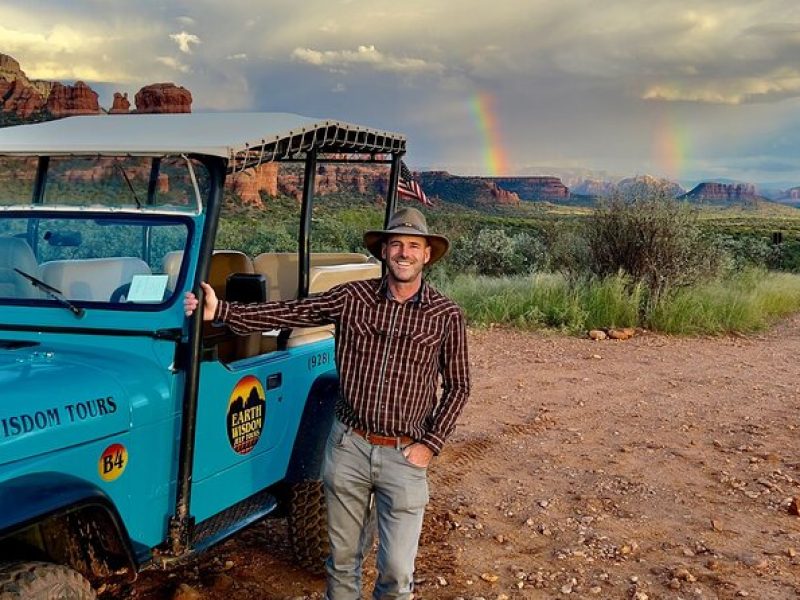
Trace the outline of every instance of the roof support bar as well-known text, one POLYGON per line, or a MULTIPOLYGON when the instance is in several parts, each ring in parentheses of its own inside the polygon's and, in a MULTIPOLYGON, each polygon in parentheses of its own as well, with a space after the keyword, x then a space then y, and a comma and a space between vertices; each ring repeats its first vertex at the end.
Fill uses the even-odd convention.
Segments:
POLYGON ((298 298, 304 298, 308 296, 310 279, 310 231, 317 167, 317 150, 315 148, 308 151, 305 161, 304 183, 302 200, 298 252, 298 298))
MULTIPOLYGON (((180 440, 174 514, 170 517, 168 527, 168 549, 174 557, 184 553, 190 546, 194 520, 190 510, 194 460, 202 338, 202 310, 197 310, 188 321, 188 339, 177 347, 176 360, 185 367, 185 380, 182 402, 180 440)), ((207 280, 223 197, 225 165, 221 159, 212 159, 207 162, 211 189, 208 200, 208 211, 198 257, 198 263, 192 288, 202 307, 204 302, 204 294, 199 284, 207 280)))
POLYGON ((389 183, 386 198, 386 208, 384 224, 384 230, 388 225, 389 221, 396 209, 397 189, 399 181, 400 169, 400 163, 403 155, 399 153, 392 154, 392 159, 389 177, 389 183))

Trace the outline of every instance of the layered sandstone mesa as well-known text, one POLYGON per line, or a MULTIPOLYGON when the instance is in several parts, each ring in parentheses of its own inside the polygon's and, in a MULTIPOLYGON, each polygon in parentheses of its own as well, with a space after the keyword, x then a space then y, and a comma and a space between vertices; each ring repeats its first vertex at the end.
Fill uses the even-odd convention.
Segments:
POLYGON ((490 184, 489 191, 494 201, 494 204, 503 205, 516 206, 520 204, 520 198, 517 193, 508 191, 500 187, 496 183, 492 182, 490 184))
POLYGON ((22 80, 18 79, 10 82, 0 79, 0 106, 3 112, 10 113, 14 113, 23 119, 27 118, 43 109, 45 105, 45 100, 33 87, 25 84, 22 80))
POLYGON ((322 194, 336 193, 344 190, 357 192, 359 194, 376 194, 383 197, 385 193, 387 173, 386 167, 342 163, 338 164, 333 163, 320 165, 318 171, 318 176, 316 180, 316 192, 322 194))
POLYGON ((98 101, 98 94, 82 81, 78 81, 72 86, 66 86, 60 83, 55 83, 47 100, 46 108, 55 118, 77 115, 100 114, 100 107, 98 101))
POLYGON ((136 93, 135 98, 136 112, 141 113, 191 113, 192 96, 190 91, 183 87, 177 86, 173 83, 158 83, 145 86, 136 93))
POLYGON ((270 196, 276 196, 278 192, 278 173, 279 169, 277 163, 265 163, 254 168, 234 174, 230 180, 230 189, 240 197, 243 203, 258 207, 263 206, 261 191, 270 196))
POLYGON ((569 190, 562 182, 560 178, 552 176, 527 176, 525 177, 507 177, 485 178, 501 188, 508 191, 513 192, 522 200, 561 200, 569 198, 569 190))
POLYGON ((114 93, 112 108, 109 110, 109 114, 128 114, 130 111, 130 102, 128 99, 128 94, 126 93, 122 94, 118 92, 114 93))
POLYGON ((520 204, 520 197, 516 192, 498 184, 497 178, 479 177, 465 177, 452 175, 444 171, 427 171, 418 174, 420 184, 428 197, 438 197, 456 203, 474 207, 488 207, 500 205, 516 206, 520 204))
POLYGON ((680 197, 682 199, 688 199, 703 202, 719 204, 738 203, 742 202, 747 203, 761 199, 756 193, 755 185, 748 183, 742 183, 730 184, 714 182, 705 182, 698 185, 686 194, 680 197))

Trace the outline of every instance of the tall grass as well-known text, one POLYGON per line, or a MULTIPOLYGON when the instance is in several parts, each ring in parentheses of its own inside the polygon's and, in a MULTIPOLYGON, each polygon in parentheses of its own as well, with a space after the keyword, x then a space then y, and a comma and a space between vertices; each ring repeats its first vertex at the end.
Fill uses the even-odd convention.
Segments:
POLYGON ((724 279, 696 285, 689 288, 676 290, 669 294, 654 308, 649 319, 651 328, 662 332, 692 334, 758 331, 767 327, 778 319, 800 310, 800 276, 794 274, 767 272, 755 268, 724 279))
POLYGON ((595 328, 642 326, 667 333, 693 334, 755 331, 764 328, 779 318, 800 310, 800 276, 756 270, 749 270, 721 280, 679 289, 663 295, 655 306, 650 307, 645 287, 622 275, 574 278, 559 274, 539 273, 528 276, 492 278, 463 275, 439 284, 439 288, 462 306, 471 325, 506 324, 526 328, 555 328, 577 332, 595 328))
POLYGON ((624 276, 614 276, 603 279, 589 278, 572 279, 560 274, 538 273, 528 276, 493 278, 480 276, 460 276, 439 287, 463 308, 470 323, 477 325, 485 325, 502 323, 528 328, 552 328, 578 330, 602 326, 628 326, 636 324, 641 295, 641 285, 630 286, 624 276))

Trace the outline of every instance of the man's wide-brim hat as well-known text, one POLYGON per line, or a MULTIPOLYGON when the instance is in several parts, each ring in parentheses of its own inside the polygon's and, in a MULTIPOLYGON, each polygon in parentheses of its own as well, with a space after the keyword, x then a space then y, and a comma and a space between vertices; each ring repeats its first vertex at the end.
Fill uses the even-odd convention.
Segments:
POLYGON ((431 258, 427 264, 431 265, 443 257, 449 249, 449 240, 443 236, 429 233, 425 216, 419 210, 412 208, 402 208, 393 214, 385 230, 377 230, 367 231, 364 235, 364 244, 371 254, 377 258, 382 259, 381 252, 383 243, 387 236, 396 235, 405 235, 425 237, 431 249, 431 258))

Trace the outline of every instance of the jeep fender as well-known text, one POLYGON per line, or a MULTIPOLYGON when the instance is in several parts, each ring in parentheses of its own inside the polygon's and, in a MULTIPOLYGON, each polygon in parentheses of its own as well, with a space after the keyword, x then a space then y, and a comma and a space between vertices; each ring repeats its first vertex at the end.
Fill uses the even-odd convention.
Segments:
POLYGON ((309 393, 294 444, 285 480, 289 484, 305 481, 320 479, 323 458, 326 441, 334 420, 334 408, 338 396, 339 384, 338 375, 334 372, 323 375, 316 379, 309 393))
POLYGON ((91 578, 124 569, 132 581, 136 575, 136 563, 128 534, 112 501, 101 489, 89 482, 73 476, 51 471, 26 475, 0 483, 0 550, 5 544, 13 547, 15 542, 29 543, 30 539, 36 540, 33 546, 56 562, 69 565, 91 578), (33 528, 40 528, 37 536, 26 535, 33 528))

